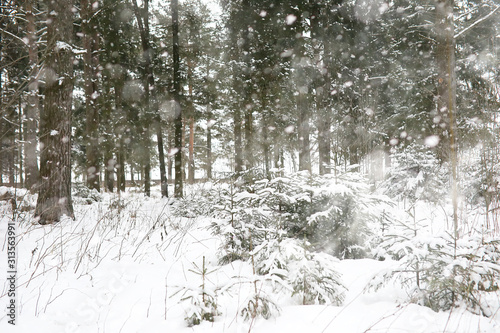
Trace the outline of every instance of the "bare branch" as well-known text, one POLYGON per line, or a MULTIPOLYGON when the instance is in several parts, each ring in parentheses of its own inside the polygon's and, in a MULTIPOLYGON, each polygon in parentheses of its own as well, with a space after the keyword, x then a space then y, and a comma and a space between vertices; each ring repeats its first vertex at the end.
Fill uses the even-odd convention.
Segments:
POLYGON ((477 25, 486 20, 493 15, 496 11, 500 9, 500 5, 499 5, 487 15, 480 19, 475 22, 468 27, 464 29, 458 33, 454 36, 455 39, 459 37, 477 25))

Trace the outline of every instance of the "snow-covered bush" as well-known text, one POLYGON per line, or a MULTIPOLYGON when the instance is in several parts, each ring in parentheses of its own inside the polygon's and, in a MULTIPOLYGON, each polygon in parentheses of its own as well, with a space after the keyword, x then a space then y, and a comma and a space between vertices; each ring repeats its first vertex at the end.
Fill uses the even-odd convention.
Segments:
POLYGON ((200 185, 194 185, 190 192, 185 197, 176 199, 172 205, 173 211, 175 215, 184 217, 193 218, 199 216, 214 216, 214 207, 218 207, 223 206, 226 202, 228 190, 226 184, 208 183, 200 185))
POLYGON ((310 242, 313 250, 326 252, 341 258, 357 258, 365 256, 366 249, 370 247, 370 239, 374 229, 379 229, 387 216, 384 212, 390 203, 387 197, 370 194, 370 187, 363 176, 355 172, 348 172, 337 175, 312 176, 305 171, 286 176, 278 176, 277 172, 271 179, 254 180, 252 185, 245 185, 244 189, 235 187, 221 213, 231 223, 215 222, 213 226, 214 233, 225 236, 226 241, 222 250, 229 254, 225 259, 245 259, 240 253, 246 253, 249 249, 247 240, 251 235, 255 247, 264 241, 285 235, 291 238, 305 239, 310 242))
POLYGON ((286 177, 282 177, 271 180, 269 187, 274 189, 278 200, 273 210, 281 210, 284 222, 284 228, 289 236, 295 238, 303 238, 309 241, 314 249, 329 253, 340 258, 359 258, 365 256, 373 230, 381 227, 381 217, 387 216, 383 214, 390 202, 387 198, 370 194, 370 187, 366 179, 360 174, 356 172, 346 172, 338 175, 310 176, 304 173, 300 173, 286 177))
POLYGON ((462 191, 467 203, 473 206, 483 206, 487 214, 493 211, 496 207, 500 206, 500 169, 499 156, 490 150, 486 149, 480 156, 469 155, 466 164, 464 162, 460 171, 463 175, 462 187, 462 191))
POLYGON ((249 257, 249 253, 251 249, 250 241, 252 236, 252 230, 255 229, 253 225, 245 223, 244 221, 236 220, 229 224, 226 220, 214 220, 211 227, 214 234, 222 237, 223 241, 219 250, 219 260, 220 264, 227 264, 236 260, 241 260, 246 261, 249 257))
POLYGON ((224 240, 220 250, 220 260, 221 264, 226 264, 235 260, 245 260, 249 258, 249 254, 253 247, 260 245, 265 240, 274 239, 283 233, 282 229, 279 222, 281 218, 278 214, 271 209, 273 207, 264 199, 268 197, 260 191, 266 187, 267 179, 258 181, 253 180, 253 185, 247 184, 244 187, 237 177, 236 177, 234 182, 229 184, 228 188, 220 194, 222 198, 221 203, 212 206, 214 211, 211 215, 218 218, 213 221, 211 228, 214 234, 221 236, 224 240))
POLYGON ((253 319, 257 317, 261 317, 265 319, 269 319, 275 314, 279 313, 279 309, 277 305, 273 301, 268 298, 263 296, 260 292, 256 292, 245 304, 247 304, 242 309, 240 314, 245 320, 249 320, 253 319))
POLYGON ((489 239, 479 236, 464 236, 455 241, 454 237, 447 233, 437 236, 405 226, 396 233, 389 234, 376 251, 376 256, 397 260, 392 268, 375 277, 369 287, 377 289, 391 281, 397 281, 408 291, 409 301, 430 307, 434 310, 448 310, 456 305, 464 304, 473 312, 491 316, 490 306, 485 300, 489 297, 483 297, 486 293, 497 292, 500 285, 500 239, 489 239))
POLYGON ((34 210, 36 203, 36 195, 32 194, 28 191, 24 189, 18 189, 10 187, 0 186, 0 206, 6 205, 16 212, 18 214, 22 212, 28 212, 34 210))
POLYGON ((101 202, 103 199, 102 195, 98 191, 94 189, 90 189, 82 183, 72 183, 72 197, 74 202, 78 204, 91 204, 95 202, 101 202))
POLYGON ((447 194, 449 190, 449 184, 448 167, 441 165, 435 153, 426 147, 415 144, 411 144, 395 152, 392 156, 392 165, 386 179, 381 185, 383 193, 394 199, 404 201, 409 201, 410 206, 419 200, 431 202, 440 202, 447 194))
POLYGON ((186 313, 185 320, 189 327, 191 327, 195 325, 199 325, 202 321, 206 321, 213 322, 216 315, 220 314, 217 310, 217 305, 215 295, 211 294, 206 291, 202 292, 198 290, 186 290, 183 296, 182 301, 189 302, 189 305, 185 311, 186 313))
POLYGON ((208 321, 213 322, 215 317, 221 313, 218 311, 217 296, 217 288, 214 286, 208 286, 206 282, 206 276, 214 271, 209 271, 205 264, 205 257, 203 257, 203 263, 201 268, 193 262, 194 269, 190 269, 189 271, 201 277, 201 286, 194 288, 186 286, 179 289, 173 296, 182 291, 183 292, 181 302, 187 304, 185 311, 186 312, 185 319, 189 327, 200 324, 203 321, 208 321))
POLYGON ((292 291, 292 295, 299 297, 302 304, 334 304, 339 305, 343 302, 345 288, 340 281, 340 276, 333 264, 339 260, 325 253, 318 253, 312 252, 302 245, 300 241, 288 238, 281 241, 274 240, 265 242, 259 247, 254 250, 255 256, 256 273, 263 275, 274 275, 292 291))

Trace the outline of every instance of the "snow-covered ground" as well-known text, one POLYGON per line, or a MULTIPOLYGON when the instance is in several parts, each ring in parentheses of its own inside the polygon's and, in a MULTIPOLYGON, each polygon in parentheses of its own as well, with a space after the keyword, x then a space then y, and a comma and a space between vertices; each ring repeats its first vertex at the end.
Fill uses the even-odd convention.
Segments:
MULTIPOLYGON (((253 283, 234 283, 236 277, 252 277, 252 266, 248 263, 239 261, 223 266, 218 266, 218 247, 222 240, 208 229, 213 218, 204 217, 182 218, 172 214, 171 199, 160 199, 157 190, 152 198, 145 198, 142 194, 129 192, 118 198, 117 194, 104 194, 104 201, 87 204, 75 202, 75 221, 67 219, 55 225, 41 226, 35 223, 29 210, 21 211, 17 217, 17 326, 7 324, 8 282, 4 282, 0 291, 0 332, 206 332, 309 332, 423 332, 500 332, 500 315, 498 311, 490 318, 478 316, 457 307, 451 311, 437 313, 426 307, 405 303, 405 292, 398 287, 389 285, 375 292, 364 293, 364 289, 373 276, 391 265, 391 261, 379 261, 368 259, 338 261, 336 267, 347 290, 342 306, 320 305, 300 305, 300 301, 288 293, 279 293, 269 295, 279 307, 279 313, 267 320, 262 318, 247 322, 239 315, 251 296, 253 283), (212 322, 204 321, 199 325, 188 327, 184 319, 190 303, 181 301, 183 297, 198 293, 203 282, 199 271, 205 261, 206 270, 205 289, 226 290, 217 296, 219 316, 212 322)), ((7 275, 6 233, 8 220, 13 217, 9 203, 0 201, 0 227, 1 241, 0 274, 7 275)), ((27 195, 23 204, 35 204, 34 197, 27 195)))

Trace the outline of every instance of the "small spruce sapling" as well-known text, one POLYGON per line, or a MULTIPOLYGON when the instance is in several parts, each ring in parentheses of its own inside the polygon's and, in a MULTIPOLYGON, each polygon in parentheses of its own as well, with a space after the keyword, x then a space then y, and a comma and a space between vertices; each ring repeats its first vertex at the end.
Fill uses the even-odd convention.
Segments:
POLYGON ((183 290, 183 294, 181 300, 183 302, 190 302, 186 310, 186 315, 185 319, 189 327, 200 324, 203 321, 213 322, 215 317, 221 313, 218 311, 217 296, 217 288, 211 288, 207 287, 206 280, 207 275, 214 272, 216 270, 209 271, 205 264, 205 256, 203 256, 203 260, 201 268, 193 262, 194 269, 189 269, 189 271, 201 277, 202 283, 199 287, 195 289, 187 287, 183 287, 173 295, 173 296, 183 290))
POLYGON ((256 270, 258 274, 269 277, 268 280, 275 282, 279 282, 279 286, 284 286, 291 292, 292 296, 299 296, 301 304, 331 304, 340 305, 344 298, 345 287, 342 285, 340 274, 336 271, 335 266, 337 259, 325 253, 319 253, 311 252, 303 242, 294 239, 286 238, 280 241, 276 240, 268 241, 262 244, 256 251, 255 259, 256 263, 256 270))
POLYGON ((253 248, 253 244, 251 234, 250 235, 250 255, 252 267, 253 275, 253 293, 250 297, 246 305, 241 311, 242 317, 246 320, 253 320, 258 317, 262 317, 266 319, 271 318, 274 313, 279 313, 279 307, 268 297, 266 297, 262 289, 264 285, 265 280, 258 278, 256 274, 255 255, 253 248), (259 281, 260 283, 260 289, 259 286, 259 281))
POLYGON ((436 311, 441 310, 448 310, 461 304, 465 304, 470 311, 488 316, 492 315, 491 306, 485 299, 487 293, 497 293, 500 283, 500 267, 498 263, 500 247, 500 240, 492 238, 488 239, 482 236, 464 236, 456 242, 454 236, 447 233, 437 236, 422 231, 415 235, 413 230, 407 227, 401 231, 389 234, 385 240, 376 251, 378 257, 397 259, 393 267, 375 276, 367 288, 376 290, 391 281, 397 281, 407 290, 409 301, 429 307, 436 311))

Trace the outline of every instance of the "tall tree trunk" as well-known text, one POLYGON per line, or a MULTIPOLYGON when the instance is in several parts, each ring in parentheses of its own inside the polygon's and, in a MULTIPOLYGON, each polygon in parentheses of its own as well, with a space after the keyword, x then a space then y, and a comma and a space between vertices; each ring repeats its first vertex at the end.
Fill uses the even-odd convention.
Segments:
POLYGON ((37 139, 36 135, 39 116, 38 78, 38 48, 35 40, 36 34, 35 17, 33 13, 33 0, 26 0, 27 35, 29 54, 29 59, 30 75, 28 87, 28 93, 26 109, 25 113, 26 117, 25 158, 25 184, 27 189, 34 191, 38 180, 39 170, 37 160, 37 139))
POLYGON ((172 180, 173 179, 174 179, 172 172, 173 168, 173 157, 172 159, 173 153, 173 151, 175 144, 174 136, 175 137, 174 133, 174 128, 170 126, 169 127, 167 131, 168 137, 168 148, 169 148, 168 152, 167 169, 168 179, 172 180))
POLYGON ((266 93, 268 88, 265 84, 261 92, 262 122, 263 120, 262 127, 262 144, 264 159, 264 166, 265 172, 267 177, 270 178, 270 154, 269 131, 269 121, 267 113, 267 98, 266 93))
POLYGON ((234 138, 235 160, 235 172, 238 173, 243 171, 243 165, 242 134, 242 127, 241 112, 237 106, 233 114, 234 128, 234 138))
MULTIPOLYGON (((0 117, 0 185, 4 184, 3 183, 3 178, 5 165, 6 147, 6 138, 7 134, 5 120, 4 122, 3 117, 0 117)), ((3 58, 4 38, 5 24, 6 20, 0 20, 0 66, 3 66, 3 58)), ((4 111, 4 102, 3 93, 4 89, 3 84, 3 70, 0 70, 0 110, 4 111)), ((0 15, 3 16, 5 8, 2 4, 0 7, 0 15)))
POLYGON ((71 118, 73 83, 73 59, 71 46, 71 41, 73 33, 73 20, 72 3, 67 0, 46 0, 48 16, 47 25, 47 56, 45 62, 45 101, 40 121, 41 156, 40 171, 41 182, 39 188, 39 193, 34 215, 39 218, 39 224, 53 223, 60 220, 61 216, 66 215, 74 218, 71 194, 71 118))
MULTIPOLYGON (((189 101, 188 105, 189 123, 189 142, 188 149, 189 153, 188 158, 188 175, 187 179, 189 184, 194 184, 195 172, 194 149, 194 136, 195 124, 194 117, 195 111, 193 97, 193 93, 192 74, 193 68, 192 60, 188 59, 187 63, 188 67, 188 97, 189 101)), ((193 52, 193 46, 191 46, 189 51, 193 52)), ((194 38, 191 35, 190 38, 194 38)))
POLYGON ((276 169, 280 168, 280 151, 279 144, 276 143, 274 146, 273 153, 273 159, 274 163, 273 164, 276 169))
POLYGON ((160 170, 161 195, 163 197, 168 197, 168 181, 166 171, 165 156, 163 138, 162 128, 160 119, 158 119, 157 122, 157 142, 159 154, 160 170))
MULTIPOLYGON (((308 96, 308 87, 305 85, 299 86, 299 90, 297 98, 297 106, 299 114, 298 125, 299 154, 299 170, 306 170, 311 171, 310 143, 310 127, 309 122, 310 118, 308 96)), ((299 70, 304 70, 299 68, 299 70)))
POLYGON ((182 110, 180 104, 181 85, 180 84, 180 67, 179 44, 179 29, 178 6, 178 0, 171 0, 172 12, 172 29, 173 51, 173 90, 175 114, 174 127, 175 131, 174 138, 174 145, 176 150, 175 155, 175 178, 174 193, 175 197, 183 197, 183 185, 182 162, 182 137, 183 133, 182 110))
POLYGON ((267 126, 265 122, 262 129, 263 133, 263 148, 264 160, 265 172, 268 178, 269 176, 270 178, 270 151, 269 140, 268 135, 269 137, 269 133, 268 124, 267 126))
MULTIPOLYGON (((153 116, 155 122, 160 169, 161 193, 162 197, 168 197, 168 184, 165 163, 165 157, 163 141, 162 123, 159 111, 157 91, 155 86, 154 73, 152 66, 152 49, 150 43, 149 14, 149 0, 145 0, 142 16, 136 0, 133 1, 135 14, 138 21, 142 44, 145 70, 144 71, 145 106, 146 110, 146 121, 148 124, 153 116), (150 102, 153 98, 153 103, 150 102), (152 111, 151 104, 153 105, 152 111)), ((147 155, 148 161, 145 168, 145 187, 146 195, 150 196, 150 185, 151 181, 150 176, 150 157, 148 151, 147 155)), ((149 142, 149 131, 147 131, 147 142, 149 142)))
MULTIPOLYGON (((241 101, 242 97, 238 95, 232 105, 233 111, 234 150, 234 170, 237 174, 243 171, 243 160, 242 137, 242 107, 244 107, 244 102, 241 101)), ((232 74, 232 82, 233 90, 237 92, 241 92, 243 88, 243 84, 240 75, 240 67, 238 63, 240 61, 239 48, 239 31, 237 28, 236 21, 238 21, 238 16, 233 13, 230 15, 236 15, 236 17, 232 17, 231 19, 234 24, 229 26, 229 33, 231 48, 231 56, 232 66, 231 70, 232 74)))
POLYGON ((97 53, 98 49, 98 35, 94 17, 93 1, 87 0, 81 0, 81 8, 83 23, 83 41, 85 52, 83 56, 84 60, 85 101, 86 111, 86 128, 85 132, 86 144, 86 151, 87 185, 90 189, 100 190, 99 173, 100 175, 99 158, 100 154, 99 141, 99 114, 97 104, 97 99, 98 89, 97 85, 98 57, 97 53))
POLYGON ((329 10, 329 6, 326 4, 321 5, 313 1, 311 13, 311 25, 312 37, 314 45, 316 67, 320 69, 320 74, 322 77, 322 84, 316 90, 316 94, 318 141, 319 165, 319 174, 323 174, 330 173, 330 166, 331 136, 330 130, 331 124, 331 115, 329 111, 330 104, 331 70, 331 62, 329 28, 328 30, 330 15, 328 15, 329 10), (320 44, 323 44, 323 53, 321 57, 320 44), (324 8, 324 13, 320 10, 324 8))
MULTIPOLYGON (((186 169, 186 165, 188 161, 188 159, 186 156, 186 150, 182 148, 182 178, 185 182, 186 180, 186 174, 187 176, 186 169)), ((186 142, 187 124, 187 120, 183 117, 182 124, 182 132, 181 147, 186 147, 186 142)))
POLYGON ((105 174, 104 176, 106 189, 107 191, 112 193, 114 190, 115 170, 115 166, 116 162, 113 158, 113 155, 112 148, 111 144, 107 144, 106 150, 104 158, 106 162, 105 169, 105 174))
POLYGON ((144 69, 143 68, 144 103, 143 131, 144 153, 144 183, 146 196, 151 196, 151 158, 150 153, 151 141, 150 124, 152 120, 150 106, 150 94, 151 96, 150 86, 152 73, 151 66, 151 55, 152 51, 150 47, 149 40, 149 0, 145 0, 143 9, 138 7, 137 0, 133 0, 132 2, 139 29, 143 54, 143 60, 142 58, 144 69))
MULTIPOLYGON (((150 69, 149 78, 150 84, 152 88, 151 91, 153 99, 153 104, 154 108, 153 110, 155 119, 157 142, 158 153, 160 172, 161 196, 164 197, 168 197, 168 182, 166 170, 164 146, 163 133, 162 129, 163 129, 161 117, 159 111, 159 103, 158 98, 157 91, 154 78, 154 72, 152 68, 150 69)), ((149 35, 149 29, 148 32, 149 35)))
POLYGON ((436 0, 436 60, 438 73, 437 74, 437 103, 438 113, 442 114, 444 119, 447 119, 447 126, 449 145, 449 159, 451 163, 452 183, 452 193, 453 215, 455 240, 458 240, 458 218, 457 157, 457 146, 456 137, 457 131, 455 111, 456 113, 456 85, 455 62, 455 44, 454 33, 453 10, 453 0, 436 0))
POLYGON ((209 102, 207 105, 207 120, 208 118, 207 125, 206 141, 207 145, 207 156, 206 167, 207 179, 212 179, 212 137, 211 128, 213 124, 212 123, 212 114, 209 102))
POLYGON ((244 110, 244 163, 247 171, 255 166, 254 149, 254 133, 253 114, 255 106, 252 95, 254 88, 253 89, 252 78, 252 53, 253 51, 250 44, 251 27, 253 23, 249 19, 251 18, 248 13, 253 10, 250 1, 246 0, 242 0, 242 4, 241 19, 244 24, 242 25, 243 29, 241 33, 241 50, 240 50, 243 63, 243 73, 241 74, 243 78, 243 85, 242 90, 243 96, 241 108, 239 109, 244 110))
MULTIPOLYGON (((9 141, 10 139, 9 146, 8 162, 9 174, 9 186, 13 187, 16 185, 15 182, 15 175, 16 171, 15 164, 15 158, 17 150, 17 145, 15 141, 15 131, 14 126, 13 124, 9 124, 9 141)), ((11 120, 14 117, 10 117, 11 120)))
POLYGON ((194 184, 195 178, 195 171, 194 150, 194 132, 195 128, 194 119, 192 116, 189 121, 190 132, 189 141, 189 152, 188 173, 188 181, 190 184, 194 184))
MULTIPOLYGON (((210 98, 207 102, 206 109, 207 121, 206 144, 206 169, 207 179, 212 179, 212 138, 213 114, 212 114, 210 98)), ((207 69, 206 77, 207 81, 209 80, 210 66, 208 59, 206 71, 207 69)))
POLYGON ((158 153, 160 172, 161 197, 168 197, 168 182, 166 170, 165 157, 164 146, 163 133, 162 129, 163 129, 161 117, 159 111, 159 105, 156 86, 155 84, 153 71, 151 68, 151 72, 149 76, 150 84, 153 89, 151 89, 153 97, 154 115, 155 119, 157 142, 158 153))
POLYGON ((244 106, 245 114, 244 130, 245 134, 245 143, 244 147, 245 151, 244 154, 246 170, 248 170, 254 167, 253 144, 254 144, 253 135, 253 103, 249 99, 251 94, 247 91, 251 88, 245 85, 246 102, 244 106))
MULTIPOLYGON (((18 163, 18 183, 23 187, 25 186, 24 179, 24 166, 23 155, 25 152, 24 145, 18 145, 17 156, 16 156, 18 163)), ((17 123, 19 124, 18 131, 18 138, 19 142, 25 142, 25 135, 24 126, 22 122, 23 117, 22 100, 21 96, 19 96, 18 109, 18 116, 17 123)))
POLYGON ((125 172, 125 158, 123 148, 124 143, 122 139, 120 139, 119 144, 117 156, 117 191, 121 192, 125 192, 126 183, 125 172))
POLYGON ((115 132, 118 138, 117 141, 118 145, 117 149, 117 191, 125 192, 126 183, 125 180, 125 141, 123 136, 125 132, 124 115, 122 104, 123 96, 123 83, 121 79, 124 76, 121 74, 119 78, 115 83, 115 110, 118 115, 119 123, 118 130, 119 131, 115 132))

